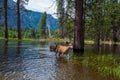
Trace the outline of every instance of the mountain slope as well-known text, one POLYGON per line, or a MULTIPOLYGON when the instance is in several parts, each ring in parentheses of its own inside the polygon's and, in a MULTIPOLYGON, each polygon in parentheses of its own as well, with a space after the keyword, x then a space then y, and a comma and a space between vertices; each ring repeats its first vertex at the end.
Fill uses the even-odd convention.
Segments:
MULTIPOLYGON (((39 30, 40 28, 39 27, 40 23, 40 19, 42 14, 41 12, 37 12, 29 10, 27 10, 23 7, 25 6, 21 6, 21 25, 22 29, 30 29, 34 27, 35 29, 39 30)), ((15 28, 16 29, 17 24, 16 9, 16 3, 14 1, 10 0, 8 0, 8 26, 11 28, 15 28)), ((56 19, 49 14, 47 14, 47 20, 46 20, 48 25, 50 25, 50 29, 53 30, 59 29, 58 28, 57 23, 57 19, 56 19)), ((3 15, 0 15, 0 24, 4 25, 2 24, 4 24, 4 19, 3 15)), ((2 13, 5 13, 3 11, 2 9, 2 13)), ((1 1, 0 3, 4 3, 1 1)), ((2 4, 0 5, 3 6, 2 4)))

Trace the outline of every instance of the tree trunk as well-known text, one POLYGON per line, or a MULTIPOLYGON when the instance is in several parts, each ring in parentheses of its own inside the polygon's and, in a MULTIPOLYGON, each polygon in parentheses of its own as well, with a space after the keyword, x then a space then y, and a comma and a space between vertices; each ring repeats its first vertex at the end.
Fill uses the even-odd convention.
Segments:
POLYGON ((101 41, 105 42, 106 41, 106 37, 105 33, 107 33, 105 31, 101 31, 100 35, 101 41))
POLYGON ((83 0, 75 0, 75 23, 74 36, 74 42, 73 51, 76 52, 84 52, 84 22, 83 15, 84 17, 83 12, 84 14, 83 9, 83 0))
POLYGON ((113 42, 117 42, 118 41, 117 36, 117 27, 115 26, 113 26, 113 42))
POLYGON ((20 14, 20 0, 17 0, 17 22, 18 34, 18 39, 22 40, 20 39, 22 39, 21 34, 21 27, 20 14))
MULTIPOLYGON (((111 15, 112 19, 112 20, 111 24, 112 22, 113 31, 112 35, 113 33, 113 42, 117 42, 118 41, 117 36, 117 30, 118 30, 116 25, 115 27, 115 21, 116 15, 115 14, 111 15)), ((115 9, 116 6, 114 6, 118 4, 118 1, 117 0, 113 0, 113 5, 114 3, 113 9, 115 9)), ((118 11, 115 10, 113 10, 114 13, 118 11)))
POLYGON ((8 5, 7 4, 8 0, 4 0, 4 25, 5 35, 5 39, 8 39, 8 26, 7 19, 8 21, 7 16, 7 9, 8 5))
POLYGON ((64 26, 63 28, 64 24, 64 21, 63 23, 64 19, 64 11, 63 10, 65 9, 62 9, 60 15, 59 21, 60 33, 61 34, 60 37, 63 38, 64 38, 64 26))
POLYGON ((61 16, 62 20, 60 24, 61 28, 61 38, 64 38, 64 21, 63 23, 64 19, 64 10, 63 8, 61 16))
POLYGON ((100 31, 98 29, 97 32, 95 36, 95 46, 98 46, 99 48, 100 44, 100 31))

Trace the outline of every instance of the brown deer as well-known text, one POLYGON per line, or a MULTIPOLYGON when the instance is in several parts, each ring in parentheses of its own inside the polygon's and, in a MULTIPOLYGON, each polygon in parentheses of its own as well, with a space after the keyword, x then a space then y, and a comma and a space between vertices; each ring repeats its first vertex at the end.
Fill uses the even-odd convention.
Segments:
POLYGON ((56 51, 57 46, 56 42, 55 45, 50 45, 50 51, 56 51))
POLYGON ((69 48, 72 48, 72 44, 70 42, 67 46, 59 45, 56 47, 56 55, 58 53, 60 57, 61 53, 63 55, 68 53, 69 48))

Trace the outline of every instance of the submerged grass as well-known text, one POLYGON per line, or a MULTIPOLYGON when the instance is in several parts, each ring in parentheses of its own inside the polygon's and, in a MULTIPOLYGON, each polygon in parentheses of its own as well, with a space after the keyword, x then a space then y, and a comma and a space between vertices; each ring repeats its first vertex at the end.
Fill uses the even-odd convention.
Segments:
POLYGON ((116 55, 116 56, 111 54, 105 55, 106 54, 102 55, 96 54, 97 55, 93 55, 89 56, 91 55, 85 56, 81 56, 77 57, 79 56, 74 56, 73 62, 76 64, 81 64, 85 66, 90 66, 94 68, 97 72, 104 76, 111 76, 109 75, 116 77, 120 79, 120 56, 116 55))

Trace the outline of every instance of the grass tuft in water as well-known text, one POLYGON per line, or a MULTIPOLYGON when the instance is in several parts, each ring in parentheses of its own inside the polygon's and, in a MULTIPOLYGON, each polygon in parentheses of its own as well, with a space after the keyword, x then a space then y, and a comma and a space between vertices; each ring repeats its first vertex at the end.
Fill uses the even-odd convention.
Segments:
POLYGON ((115 55, 117 56, 110 54, 107 55, 103 54, 105 55, 101 54, 102 55, 97 54, 95 55, 91 55, 85 56, 87 55, 83 56, 85 55, 81 56, 74 56, 73 58, 73 62, 76 64, 81 64, 85 66, 90 66, 94 68, 97 72, 104 76, 108 76, 111 75, 115 77, 120 78, 120 56, 115 55))

